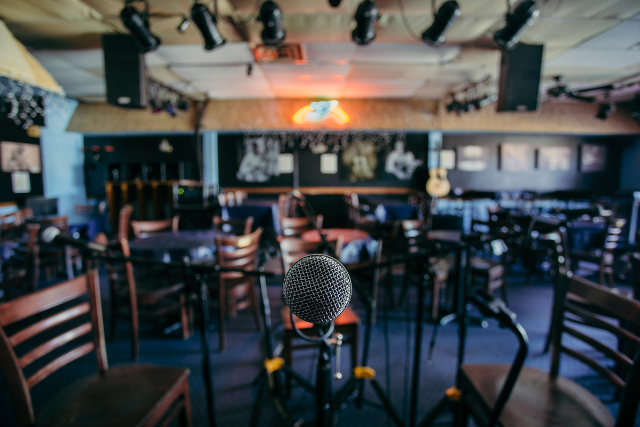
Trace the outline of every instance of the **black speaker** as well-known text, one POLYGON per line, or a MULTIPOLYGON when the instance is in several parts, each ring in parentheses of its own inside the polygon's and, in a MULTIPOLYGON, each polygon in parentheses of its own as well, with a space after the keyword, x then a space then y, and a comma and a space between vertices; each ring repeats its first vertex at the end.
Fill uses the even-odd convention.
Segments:
POLYGON ((528 45, 520 44, 512 50, 502 52, 497 105, 497 111, 533 111, 537 110, 538 97, 543 51, 543 45, 528 45))
POLYGON ((114 105, 129 108, 147 108, 146 75, 146 70, 144 54, 140 52, 134 40, 130 35, 114 34, 107 34, 102 36, 102 44, 104 55, 104 62, 107 96, 107 103, 114 105))

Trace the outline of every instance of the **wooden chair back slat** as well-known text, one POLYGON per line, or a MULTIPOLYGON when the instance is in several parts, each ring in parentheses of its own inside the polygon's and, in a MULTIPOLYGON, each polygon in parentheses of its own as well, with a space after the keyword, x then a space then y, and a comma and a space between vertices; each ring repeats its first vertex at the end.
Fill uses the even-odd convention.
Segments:
MULTIPOLYGON (((317 253, 322 245, 322 242, 311 242, 303 240, 299 238, 291 237, 285 237, 280 240, 280 247, 282 255, 284 273, 288 271, 292 264, 301 258, 310 254, 317 253)), ((337 239, 328 241, 328 243, 335 247, 336 256, 339 257, 343 244, 343 236, 339 235, 337 239)))
POLYGON ((323 219, 323 215, 317 215, 315 218, 316 227, 309 218, 303 217, 280 217, 282 235, 285 237, 293 237, 298 236, 304 232, 315 229, 320 230, 322 229, 323 219))
POLYGON ((151 233, 170 230, 177 233, 179 226, 179 216, 175 216, 171 219, 163 220, 141 221, 131 221, 131 226, 133 230, 135 237, 140 237, 144 233, 151 233))
POLYGON ((626 385, 624 381, 617 375, 612 371, 606 367, 602 365, 592 358, 579 351, 565 346, 560 346, 561 350, 576 359, 579 360, 590 367, 597 372, 615 386, 622 389, 626 385))
POLYGON ((92 331, 92 325, 89 323, 85 323, 71 330, 57 336, 36 347, 36 348, 27 353, 19 359, 20 366, 24 368, 43 356, 81 336, 88 334, 92 331))
POLYGON ((95 350, 99 373, 104 373, 108 368, 106 356, 100 299, 96 270, 91 270, 86 274, 0 305, 0 364, 12 395, 18 425, 34 425, 34 417, 30 389, 63 366, 95 350), (86 313, 90 314, 91 321, 79 325, 69 325, 69 330, 27 352, 19 358, 15 351, 16 346, 55 326, 60 326, 64 323, 86 313), (5 327, 62 305, 75 299, 88 296, 89 300, 38 321, 18 331, 11 337, 6 336, 5 327), (83 343, 48 362, 27 379, 22 369, 55 350, 93 331, 92 341, 83 343))
POLYGON ((95 349, 94 343, 90 342, 73 349, 50 362, 26 380, 27 384, 30 389, 47 377, 59 369, 71 362, 78 359, 83 356, 88 354, 95 349))
POLYGON ((592 337, 569 326, 565 325, 563 331, 588 344, 605 355, 628 368, 633 366, 633 361, 625 355, 617 350, 607 346, 592 337))
MULTIPOLYGON (((217 236, 216 240, 218 263, 221 267, 251 269, 257 267, 257 256, 260 238, 263 230, 261 227, 254 232, 248 235, 231 237, 229 236, 217 236)), ((220 275, 221 279, 232 278, 242 276, 242 273, 232 272, 227 272, 220 275)))
POLYGON ((244 219, 232 219, 224 220, 219 216, 214 216, 212 220, 213 224, 214 231, 228 231, 224 229, 224 225, 229 225, 232 231, 240 231, 244 235, 250 234, 253 227, 254 219, 253 215, 244 219))
POLYGON ((20 344, 46 330, 61 324, 67 321, 78 317, 89 312, 90 308, 89 304, 85 302, 54 315, 46 318, 28 327, 9 337, 10 344, 14 347, 20 344))
POLYGON ((627 320, 633 323, 640 325, 640 301, 627 298, 604 287, 591 282, 588 280, 577 276, 573 276, 570 282, 568 291, 573 294, 586 300, 611 313, 615 313, 616 316, 627 320))
POLYGON ((13 300, 0 306, 0 326, 5 326, 19 321, 41 312, 60 305, 87 293, 87 277, 83 275, 62 283, 59 285, 40 290, 15 300, 13 300))
POLYGON ((129 238, 129 230, 131 219, 132 214, 134 209, 131 204, 127 204, 121 207, 119 212, 118 225, 118 239, 129 238))
POLYGON ((604 330, 611 333, 633 345, 637 348, 640 348, 640 338, 628 331, 620 327, 605 321, 597 316, 568 302, 565 305, 566 312, 571 313, 580 317, 584 324, 604 330))

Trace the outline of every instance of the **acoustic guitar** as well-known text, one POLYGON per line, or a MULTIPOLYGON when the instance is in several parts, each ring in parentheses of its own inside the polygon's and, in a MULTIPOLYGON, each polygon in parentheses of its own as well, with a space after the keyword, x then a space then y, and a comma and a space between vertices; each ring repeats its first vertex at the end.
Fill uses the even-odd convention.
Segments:
POLYGON ((444 197, 450 192, 451 188, 450 184, 447 178, 447 169, 438 167, 439 168, 435 168, 429 169, 429 178, 426 184, 426 190, 429 195, 436 197, 444 197))

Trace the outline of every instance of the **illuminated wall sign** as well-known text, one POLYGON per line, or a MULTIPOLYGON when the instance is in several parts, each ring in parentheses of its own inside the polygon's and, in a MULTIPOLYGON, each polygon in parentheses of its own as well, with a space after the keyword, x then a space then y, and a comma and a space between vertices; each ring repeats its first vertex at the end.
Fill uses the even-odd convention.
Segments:
POLYGON ((349 117, 338 105, 338 101, 333 100, 331 101, 323 101, 313 102, 297 111, 293 118, 294 122, 301 123, 306 120, 313 121, 323 121, 332 115, 339 123, 343 124, 349 121, 349 117))

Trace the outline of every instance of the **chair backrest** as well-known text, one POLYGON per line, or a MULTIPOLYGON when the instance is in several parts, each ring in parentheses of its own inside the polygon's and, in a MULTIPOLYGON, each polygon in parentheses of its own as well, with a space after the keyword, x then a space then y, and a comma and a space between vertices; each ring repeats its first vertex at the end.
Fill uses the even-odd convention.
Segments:
POLYGON ((102 320, 97 271, 93 270, 86 274, 35 292, 0 305, 0 363, 13 398, 19 426, 32 426, 35 422, 30 390, 37 384, 48 376, 69 363, 95 350, 99 372, 104 373, 108 368, 102 320), (27 319, 34 321, 29 325, 10 335, 6 333, 7 327, 27 319), (64 327, 72 328, 50 339, 43 338, 39 335, 55 327, 55 334, 64 327), (15 351, 24 342, 33 343, 37 338, 45 342, 22 351, 15 351), (87 314, 91 315, 89 320, 77 326, 78 318, 87 314), (46 362, 39 359, 46 357, 53 360, 46 362), (64 323, 75 319, 72 326, 64 323), (86 342, 81 342, 80 337, 84 337, 86 342), (91 340, 86 340, 88 334, 91 340))
MULTIPOLYGON (((283 263, 283 268, 285 273, 288 271, 292 264, 301 258, 307 255, 317 253, 322 249, 323 242, 311 242, 303 240, 299 238, 291 237, 286 237, 279 240, 283 263)), ((339 258, 343 245, 343 236, 340 235, 336 240, 328 241, 329 243, 335 251, 336 258, 339 258)))
POLYGON ((213 224, 214 231, 221 231, 232 232, 236 234, 243 235, 250 234, 253 227, 254 218, 255 217, 251 216, 245 219, 232 219, 224 220, 219 216, 214 216, 212 220, 213 224))
POLYGON ((19 226, 21 226, 24 222, 24 217, 20 210, 4 215, 0 216, 0 230, 5 231, 10 230, 19 226))
POLYGON ((151 233, 170 230, 174 232, 177 232, 179 228, 179 216, 175 216, 171 219, 162 220, 142 221, 131 221, 131 226, 133 230, 135 237, 139 237, 145 233, 151 233))
POLYGON ((129 239, 129 230, 131 218, 134 209, 131 204, 127 204, 121 207, 119 212, 118 225, 118 233, 117 235, 118 239, 123 239, 121 238, 129 239))
POLYGON ((278 198, 278 212, 279 218, 286 217, 295 217, 297 210, 298 204, 298 200, 289 194, 280 194, 278 198))
POLYGON ((429 230, 425 221, 420 219, 415 220, 403 220, 400 222, 402 229, 402 234, 401 236, 404 240, 405 250, 411 252, 420 249, 421 245, 427 238, 429 230))
POLYGON ((323 216, 318 214, 315 218, 316 227, 311 219, 304 217, 280 217, 282 235, 285 237, 293 237, 298 236, 304 232, 315 229, 322 230, 323 216))
POLYGON ((24 220, 25 219, 34 219, 34 215, 33 210, 31 207, 26 207, 19 210, 24 220))
MULTIPOLYGON (((218 263, 219 267, 235 268, 249 270, 258 268, 258 253, 261 235, 263 231, 261 226, 255 231, 247 235, 239 236, 216 236, 216 244, 218 263)), ((241 272, 223 272, 219 274, 221 280, 244 279, 245 277, 241 272)))
POLYGON ((637 334, 640 323, 640 301, 628 298, 603 286, 569 273, 562 274, 563 280, 559 302, 562 312, 559 333, 554 335, 550 376, 557 377, 559 370, 560 354, 565 353, 587 365, 621 391, 620 405, 617 419, 616 427, 633 427, 640 397, 640 338, 637 334), (601 363, 601 357, 594 358, 590 356, 591 349, 586 353, 581 346, 579 350, 563 342, 561 337, 566 334, 573 336, 571 342, 578 340, 594 349, 613 362, 618 369, 610 369, 611 363, 601 363), (623 342, 634 347, 635 360, 604 342, 603 331, 613 335, 617 342, 623 342), (602 313, 610 313, 610 317, 620 319, 621 327, 602 318, 602 313), (589 334, 592 329, 598 330, 598 334, 589 334))

